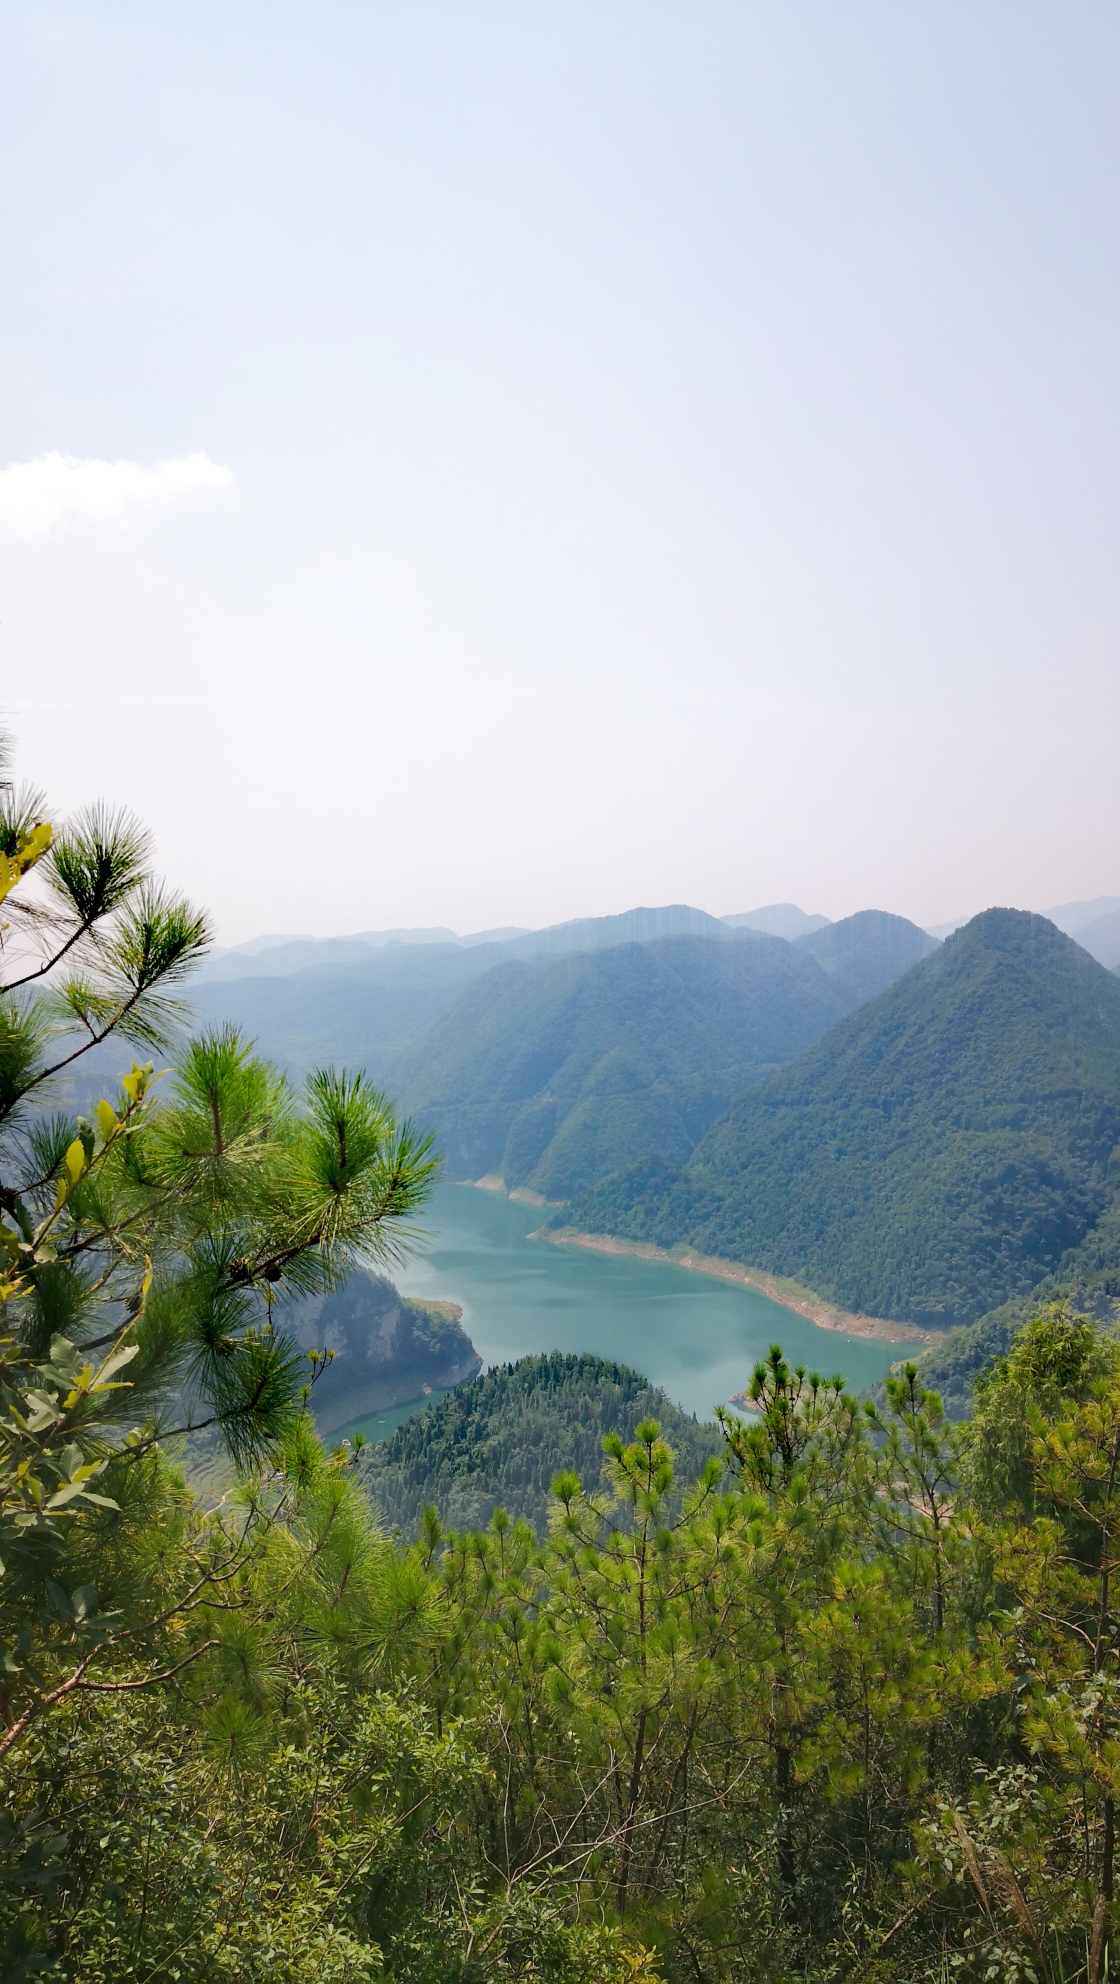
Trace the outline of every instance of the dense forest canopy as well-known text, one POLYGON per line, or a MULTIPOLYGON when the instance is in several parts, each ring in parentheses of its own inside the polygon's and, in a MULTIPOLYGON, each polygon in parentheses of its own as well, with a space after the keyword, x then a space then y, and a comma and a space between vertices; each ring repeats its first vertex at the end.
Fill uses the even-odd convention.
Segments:
POLYGON ((638 1421, 654 1416, 674 1448, 678 1481, 698 1479, 706 1460, 722 1446, 715 1424, 699 1424, 633 1369, 589 1355, 575 1356, 555 1352, 496 1367, 409 1420, 386 1442, 366 1446, 361 1455, 361 1478, 374 1506, 388 1524, 411 1540, 419 1532, 425 1507, 435 1503, 445 1524, 459 1530, 485 1528, 498 1507, 530 1524, 541 1537, 547 1530, 551 1483, 561 1468, 575 1469, 588 1484, 597 1484, 603 1465, 603 1438, 613 1432, 628 1438, 638 1421))
POLYGON ((481 980, 386 1073, 389 1083, 421 1120, 437 1124, 452 1174, 472 1179, 492 1172, 550 1198, 568 1198, 576 1187, 649 1148, 681 1162, 745 1081, 759 1079, 810 1042, 848 1007, 846 999, 817 965, 780 940, 749 932, 731 936, 721 938, 676 937, 569 957, 542 969, 510 962, 481 980))

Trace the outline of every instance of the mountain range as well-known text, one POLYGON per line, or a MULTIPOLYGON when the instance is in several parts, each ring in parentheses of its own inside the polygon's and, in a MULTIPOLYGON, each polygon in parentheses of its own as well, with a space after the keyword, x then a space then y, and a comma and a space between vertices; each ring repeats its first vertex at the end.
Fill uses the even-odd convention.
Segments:
POLYGON ((928 1324, 968 1323, 1050 1285, 1107 1224, 1120 1192, 1120 985, 1080 940, 1102 951, 1120 898, 1100 898, 1056 911, 1074 935, 1024 911, 988 911, 940 941, 904 919, 869 910, 835 923, 785 904, 720 920, 684 904, 568 923, 540 932, 377 933, 327 946, 300 939, 218 961, 229 975, 200 983, 194 997, 198 1019, 233 1019, 294 1075, 326 1060, 364 1065, 436 1138, 452 1176, 489 1179, 564 1206, 556 1222, 664 1245, 683 1243, 800 1281, 847 1308, 928 1324))
POLYGON ((547 964, 512 961, 484 975, 386 1068, 386 1081, 402 1106, 422 1122, 437 1125, 440 1146, 453 1177, 499 1176, 507 1186, 562 1200, 633 1158, 651 1153, 680 1165, 740 1090, 762 1081, 936 944, 906 920, 868 912, 789 942, 754 929, 668 936, 585 951, 547 964))
POLYGON ((679 1241, 801 1282, 851 1310, 931 1325, 969 1322, 1055 1273, 1085 1240, 1120 1191, 1120 982, 1047 919, 1012 910, 991 910, 971 921, 884 991, 840 1021, 784 1069, 740 1095, 700 1142, 684 1168, 650 1156, 577 1195, 561 1219, 584 1229, 671 1245, 679 1241))
MULTIPOLYGON (((549 955, 672 934, 712 934, 721 925, 727 929, 750 928, 791 941, 827 926, 833 920, 820 914, 808 914, 791 903, 780 903, 718 918, 686 905, 627 911, 620 916, 579 919, 533 931, 510 925, 460 936, 448 927, 407 927, 359 932, 350 936, 321 939, 307 935, 265 934, 234 947, 214 947, 195 976, 194 984, 327 971, 370 962, 372 952, 431 946, 495 951, 516 942, 519 955, 549 955)), ((1120 895, 1053 906, 1042 913, 1110 969, 1120 967, 1120 895)), ((948 923, 928 928, 927 933, 941 940, 970 919, 959 917, 948 923)))

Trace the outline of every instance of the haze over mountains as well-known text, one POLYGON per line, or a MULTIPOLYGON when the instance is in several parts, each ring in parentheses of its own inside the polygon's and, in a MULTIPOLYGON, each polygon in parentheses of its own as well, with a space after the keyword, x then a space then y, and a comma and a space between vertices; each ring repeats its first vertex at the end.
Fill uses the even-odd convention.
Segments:
POLYGON ((563 1198, 636 1156, 651 1152, 680 1164, 740 1088, 763 1079, 935 946, 935 940, 905 920, 871 910, 834 925, 781 904, 731 925, 687 906, 639 910, 474 945, 423 943, 366 946, 359 960, 339 961, 334 951, 297 971, 204 982, 194 994, 200 1020, 234 1020, 273 1058, 296 1074, 328 1059, 366 1066, 418 1120, 433 1127, 452 1176, 472 1178, 489 1173, 548 1198, 563 1198), (764 920, 801 933, 791 940, 758 927, 764 920))
POLYGON ((418 1122, 432 1129, 452 1178, 489 1178, 562 1207, 553 1222, 669 1247, 681 1243, 800 1281, 847 1308, 926 1324, 966 1323, 1061 1275, 1098 1233, 1104 1250, 1094 1270, 1110 1286, 1112 1213, 1120 1197, 1120 982, 1110 964, 1120 897, 1060 906, 1051 919, 1012 910, 989 910, 941 941, 905 919, 869 909, 835 923, 787 904, 718 919, 685 904, 572 922, 541 931, 376 933, 319 944, 305 938, 225 955, 193 994, 199 1020, 233 1020, 294 1075, 326 1060, 364 1066, 418 1122))
MULTIPOLYGON (((656 935, 709 933, 720 924, 730 929, 749 928, 792 941, 830 925, 832 919, 784 902, 718 918, 687 906, 624 912, 621 916, 580 919, 532 931, 513 926, 460 935, 446 927, 388 929, 322 939, 308 935, 264 934, 234 947, 215 947, 195 977, 194 984, 259 976, 281 976, 369 961, 369 953, 397 946, 436 945, 470 949, 527 940, 518 954, 553 953, 601 947, 616 941, 645 941, 656 935)), ((1120 964, 1120 896, 1106 896, 1054 906, 1041 912, 1110 969, 1120 964)), ((927 931, 940 941, 970 919, 961 917, 927 931)))
MULTIPOLYGON (((1109 970, 1120 968, 1120 896, 1104 896, 1093 899, 1053 906, 1043 912, 1047 919, 1076 941, 1109 970)), ((946 938, 970 919, 961 917, 946 924, 932 927, 931 934, 941 939, 946 938)))
POLYGON ((740 924, 762 935, 771 923, 778 938, 813 934, 827 919, 807 916, 793 905, 778 905, 727 921, 685 905, 630 911, 618 916, 578 920, 536 932, 496 932, 463 939, 437 932, 387 933, 319 941, 308 938, 282 939, 257 949, 264 939, 208 962, 192 980, 191 999, 201 1022, 231 1020, 260 1043, 261 1049, 296 1075, 328 1059, 363 1065, 382 1080, 396 1055, 446 1011, 467 987, 500 964, 540 965, 567 956, 679 936, 704 937, 721 944, 736 941, 740 924))
POLYGON ((905 920, 869 912, 790 942, 750 928, 621 944, 536 966, 514 961, 483 977, 386 1069, 388 1083, 400 1103, 420 1120, 436 1124, 452 1176, 498 1174, 506 1184, 560 1200, 624 1162, 648 1152, 681 1164, 738 1091, 763 1080, 936 944, 905 920))
POLYGON ((739 1097, 702 1140, 687 1167, 675 1171, 650 1157, 579 1196, 564 1217, 580 1226, 669 1245, 679 1241, 803 1282, 848 1308, 920 1323, 966 1323, 1039 1282, 1079 1246, 1120 1192, 1120 982, 1045 918, 995 909, 975 918, 885 991, 846 1017, 783 1071, 739 1097))

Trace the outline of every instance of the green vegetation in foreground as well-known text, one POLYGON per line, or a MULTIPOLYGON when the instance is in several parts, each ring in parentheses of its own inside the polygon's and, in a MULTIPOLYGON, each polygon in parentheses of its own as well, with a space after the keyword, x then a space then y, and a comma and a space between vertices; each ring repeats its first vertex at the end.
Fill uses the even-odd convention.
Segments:
POLYGON ((24 935, 71 974, 46 997, 12 983, 0 997, 0 1871, 0 1972, 8 1984, 215 1984, 946 1984, 1102 1984, 1120 1957, 1115 1811, 1120 1743, 1120 1342, 1061 1306, 1041 1312, 975 1385, 975 1419, 954 1433, 911 1365, 889 1382, 881 1411, 771 1355, 753 1375, 753 1421, 722 1416, 722 1444, 692 1483, 655 1418, 607 1432, 586 1473, 557 1469, 545 1536, 497 1509, 485 1530, 447 1532, 433 1510, 410 1547, 378 1528, 353 1449, 326 1453, 307 1410, 306 1363, 282 1332, 285 1302, 400 1251, 430 1181, 429 1160, 364 1081, 321 1071, 299 1098, 225 1031, 181 1047, 164 1094, 141 1063, 82 1121, 36 1107, 67 1050, 112 1031, 159 1050, 174 1016, 164 997, 205 937, 200 918, 150 883, 135 830, 99 815, 53 838, 35 799, 0 805, 0 893, 15 924, 28 869, 45 877, 50 916, 24 919, 24 935), (219 1498, 193 1496, 169 1459, 182 1395, 234 1478, 219 1498))
POLYGON ((418 1119, 435 1126, 452 1176, 471 1179, 490 1174, 558 1201, 648 1149, 681 1164, 742 1085, 762 1079, 830 1026, 853 1003, 842 984, 792 945, 754 932, 725 933, 718 939, 680 936, 567 957, 546 965, 504 962, 464 992, 453 1008, 387 1068, 387 1084, 418 1119))
POLYGON ((1008 909, 981 914, 872 1002, 843 1020, 781 1072, 738 1098, 681 1171, 647 1158, 575 1198, 563 1220, 579 1228, 672 1245, 678 1241, 800 1281, 849 1309, 926 1324, 971 1322, 1062 1269, 1117 1196, 1120 1179, 1120 989, 1115 978, 1045 919, 1008 909))
POLYGON ((403 1424, 390 1440, 361 1452, 360 1476, 373 1502, 390 1527, 416 1537, 425 1505, 437 1503, 443 1521, 457 1529, 484 1528, 500 1505, 513 1518, 524 1518, 541 1536, 546 1532, 551 1482, 560 1468, 575 1468, 588 1483, 595 1484, 603 1467, 603 1436, 617 1433, 627 1440, 640 1420, 655 1416, 675 1449, 679 1477, 687 1482, 699 1477, 708 1458, 722 1447, 718 1427, 698 1423, 632 1369, 596 1357, 553 1353, 493 1368, 403 1424))

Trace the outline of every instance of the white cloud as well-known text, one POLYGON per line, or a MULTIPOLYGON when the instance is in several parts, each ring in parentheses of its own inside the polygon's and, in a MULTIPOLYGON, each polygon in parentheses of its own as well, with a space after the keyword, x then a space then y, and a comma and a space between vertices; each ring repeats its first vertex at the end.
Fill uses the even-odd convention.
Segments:
POLYGON ((0 528, 22 536, 40 536, 66 522, 108 523, 120 520, 140 507, 232 487, 233 472, 211 461, 205 451, 183 456, 146 468, 134 462, 110 462, 95 458, 77 459, 51 450, 31 462, 13 464, 0 472, 0 528))

